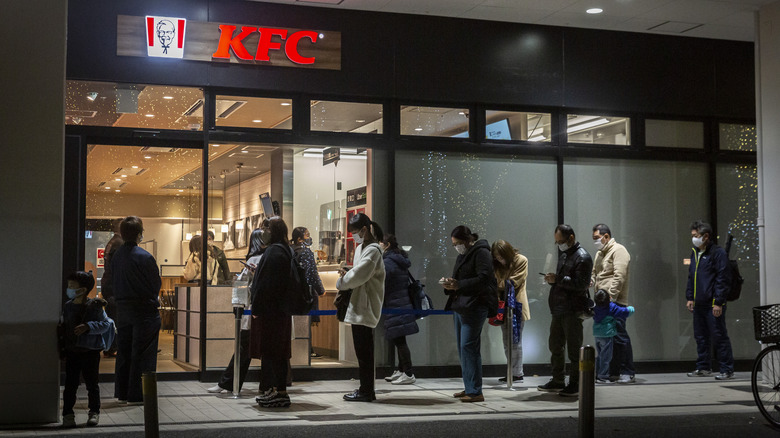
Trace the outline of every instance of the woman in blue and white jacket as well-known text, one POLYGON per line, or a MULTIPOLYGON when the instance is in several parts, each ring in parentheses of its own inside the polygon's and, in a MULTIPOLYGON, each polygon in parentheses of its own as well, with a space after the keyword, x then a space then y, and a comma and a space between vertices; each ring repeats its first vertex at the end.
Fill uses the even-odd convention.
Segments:
POLYGON ((382 249, 378 243, 383 237, 382 229, 366 215, 359 212, 349 220, 348 230, 353 236, 356 246, 352 269, 348 271, 341 269, 339 273, 340 277, 336 285, 338 290, 352 290, 350 302, 343 322, 351 324, 354 346, 359 366, 360 388, 344 396, 345 401, 355 401, 370 402, 376 399, 374 391, 374 347, 373 330, 377 325, 381 316, 384 293, 385 269, 383 261, 382 249))

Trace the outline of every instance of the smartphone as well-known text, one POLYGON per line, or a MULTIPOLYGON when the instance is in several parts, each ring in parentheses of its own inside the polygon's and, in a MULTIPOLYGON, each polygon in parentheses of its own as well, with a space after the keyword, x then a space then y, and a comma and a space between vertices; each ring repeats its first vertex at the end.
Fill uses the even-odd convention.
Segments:
POLYGON ((539 275, 546 276, 546 274, 545 273, 541 273, 540 271, 539 275))

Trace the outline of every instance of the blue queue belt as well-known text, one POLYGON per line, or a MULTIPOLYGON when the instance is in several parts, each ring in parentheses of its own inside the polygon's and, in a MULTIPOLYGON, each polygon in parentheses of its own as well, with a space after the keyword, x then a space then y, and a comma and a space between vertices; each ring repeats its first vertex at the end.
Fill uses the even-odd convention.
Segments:
MULTIPOLYGON (((383 309, 382 314, 390 315, 411 314, 424 316, 433 315, 450 315, 454 313, 452 311, 438 310, 426 310, 404 309, 383 309)), ((337 311, 335 310, 317 310, 309 312, 309 316, 319 315, 320 316, 336 315, 337 311)), ((242 315, 251 315, 251 310, 245 309, 242 315)), ((504 313, 504 309, 499 309, 498 311, 499 315, 504 313)))

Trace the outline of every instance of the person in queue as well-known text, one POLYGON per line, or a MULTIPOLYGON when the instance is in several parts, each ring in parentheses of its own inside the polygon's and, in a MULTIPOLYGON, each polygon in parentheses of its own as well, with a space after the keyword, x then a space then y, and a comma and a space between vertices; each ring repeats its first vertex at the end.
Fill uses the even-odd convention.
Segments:
POLYGON ((250 238, 248 249, 245 259, 249 259, 253 254, 256 255, 263 245, 270 240, 269 231, 269 226, 270 222, 269 219, 264 219, 260 227, 252 231, 250 238))
POLYGON ((712 226, 702 221, 692 222, 690 229, 693 246, 690 258, 689 272, 686 290, 686 307, 693 315, 694 336, 697 344, 697 356, 696 369, 692 372, 687 373, 687 377, 708 377, 712 375, 711 369, 712 349, 714 348, 719 365, 720 372, 715 376, 715 380, 729 380, 734 378, 734 361, 732 348, 726 325, 726 305, 731 283, 731 272, 728 267, 728 256, 723 248, 714 243, 712 226))
POLYGON ((291 356, 292 317, 286 310, 286 303, 288 287, 290 280, 290 269, 293 253, 289 245, 287 224, 280 218, 276 217, 269 219, 269 235, 268 246, 263 253, 262 261, 256 270, 250 290, 252 306, 252 324, 250 338, 250 357, 262 360, 260 388, 256 401, 263 408, 288 407, 291 403, 287 390, 288 362, 291 356))
MULTIPOLYGON (((291 244, 296 258, 305 270, 307 283, 313 287, 318 296, 322 296, 325 292, 318 270, 314 254, 310 248, 312 244, 312 239, 308 229, 305 227, 297 227, 293 229, 291 244)), ((313 326, 317 326, 320 321, 320 315, 311 315, 309 323, 313 326)), ((314 305, 312 310, 319 311, 319 300, 315 300, 314 305)), ((320 357, 313 350, 310 346, 310 357, 320 357)))
MULTIPOLYGON (((388 309, 401 309, 410 310, 414 309, 409 293, 409 269, 411 263, 406 252, 399 247, 396 236, 387 233, 382 240, 383 258, 386 274, 385 283, 384 307, 388 309)), ((395 385, 413 384, 416 380, 412 368, 411 354, 405 337, 419 332, 415 314, 408 314, 394 314, 386 315, 384 320, 385 336, 395 347, 398 357, 398 367, 391 376, 385 378, 385 380, 395 385)))
MULTIPOLYGON (((190 254, 187 259, 181 275, 189 281, 194 282, 200 280, 202 272, 201 263, 204 258, 201 253, 203 241, 201 235, 194 235, 189 243, 190 254)), ((218 271, 219 267, 217 261, 214 257, 211 247, 207 244, 206 268, 207 282, 215 286, 218 282, 218 271)))
POLYGON ((374 343, 373 330, 380 320, 384 295, 385 269, 383 261, 382 250, 378 242, 384 237, 381 228, 364 213, 358 213, 351 217, 348 224, 348 230, 352 235, 356 244, 352 270, 339 269, 338 290, 352 290, 344 322, 351 324, 353 341, 359 367, 360 387, 352 392, 344 395, 343 399, 347 401, 370 402, 376 399, 374 388, 374 343))
POLYGON ((161 279, 157 263, 153 256, 137 245, 142 241, 144 228, 141 218, 134 216, 127 216, 120 225, 120 232, 124 243, 118 248, 111 261, 113 276, 113 285, 117 306, 117 356, 115 368, 115 396, 121 403, 134 404, 143 404, 143 397, 141 377, 144 372, 156 372, 159 335, 161 324, 159 309, 159 295, 161 287, 161 279))
POLYGON ((439 280, 449 297, 444 310, 453 310, 458 351, 461 365, 462 377, 465 389, 453 395, 463 402, 483 402, 482 384, 481 331, 490 311, 492 299, 497 305, 497 287, 489 244, 485 239, 481 239, 466 226, 460 225, 453 229, 451 236, 452 244, 458 253, 452 277, 439 280))
POLYGON ((219 284, 229 284, 232 279, 230 270, 228 264, 227 258, 223 250, 215 245, 214 244, 215 236, 213 231, 208 230, 207 235, 207 242, 208 246, 211 250, 212 254, 218 265, 217 279, 219 284))
MULTIPOLYGON (((522 332, 525 321, 530 320, 530 312, 526 290, 527 270, 528 260, 507 242, 503 240, 497 240, 491 247, 491 254, 493 258, 494 271, 497 282, 499 299, 503 299, 508 303, 511 298, 520 305, 521 312, 513 315, 514 321, 504 321, 501 327, 505 339, 512 339, 511 348, 507 348, 509 343, 505 341, 504 348, 506 357, 511 363, 513 381, 522 382, 524 378, 523 367, 522 332), (514 297, 507 297, 506 281, 511 281, 515 292, 514 297)), ((498 380, 506 383, 506 375, 498 380)))
POLYGON ((538 386, 538 391, 557 392, 563 396, 577 397, 579 393, 579 353, 583 339, 583 319, 588 300, 588 292, 593 264, 591 256, 579 243, 571 226, 561 223, 555 229, 554 234, 555 242, 558 247, 558 260, 556 272, 545 274, 544 279, 551 287, 548 301, 552 317, 548 344, 551 354, 552 379, 548 383, 538 386), (568 353, 570 363, 568 384, 565 383, 565 352, 568 353))
MULTIPOLYGON (((113 281, 111 267, 111 259, 118 248, 122 245, 123 241, 119 232, 119 229, 122 219, 114 219, 112 222, 112 230, 114 234, 106 244, 104 250, 104 270, 100 280, 101 286, 101 296, 107 303, 105 309, 106 315, 114 321, 116 318, 116 302, 113 290, 113 281)), ((116 356, 116 337, 113 342, 103 353, 104 357, 112 357, 116 356)))

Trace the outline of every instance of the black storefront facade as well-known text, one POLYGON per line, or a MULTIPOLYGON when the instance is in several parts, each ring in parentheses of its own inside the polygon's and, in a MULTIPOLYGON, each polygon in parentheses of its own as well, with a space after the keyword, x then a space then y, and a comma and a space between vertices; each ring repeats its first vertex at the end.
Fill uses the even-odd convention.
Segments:
MULTIPOLYGON (((547 318, 545 289, 530 278, 544 269, 553 248, 552 230, 558 222, 572 223, 590 253, 590 225, 610 221, 616 236, 635 255, 631 288, 638 312, 631 332, 639 366, 678 369, 696 356, 688 315, 682 313, 685 267, 681 262, 689 253, 687 223, 701 217, 711 221, 722 238, 731 231, 745 247, 758 245, 754 226, 743 219, 756 207, 751 177, 755 175, 755 137, 754 54, 750 43, 493 22, 230 1, 70 2, 68 16, 67 80, 202 88, 203 92, 203 125, 196 130, 175 130, 67 124, 66 131, 66 168, 79 170, 65 175, 66 204, 81 207, 65 210, 64 273, 84 265, 86 161, 92 144, 190 148, 202 152, 202 180, 208 180, 209 144, 223 143, 370 149, 369 198, 373 218, 411 246, 412 272, 431 285, 453 265, 455 252, 441 244, 449 235, 429 236, 465 222, 491 241, 501 238, 530 253, 529 287, 533 290, 532 317, 525 334, 528 367, 545 374, 547 318), (214 38, 202 44, 219 44, 218 26, 224 22, 276 29, 305 30, 340 38, 337 68, 311 68, 305 65, 278 66, 258 61, 190 60, 118 55, 121 17, 182 17, 189 22, 214 25, 214 38), (290 100, 290 126, 286 129, 217 126, 217 95, 290 100), (381 131, 370 133, 326 132, 312 129, 312 105, 317 100, 381 105, 381 131), (419 135, 406 129, 403 113, 411 107, 457 109, 464 117, 467 135, 419 135), (492 137, 493 112, 548 114, 549 129, 543 140, 492 137), (620 117, 623 142, 571 141, 576 132, 570 121, 579 115, 620 117), (691 124, 700 143, 687 146, 678 134, 669 144, 656 144, 654 133, 679 123, 691 124), (474 170, 482 178, 442 184, 450 188, 425 188, 474 170), (658 325, 670 326, 662 341, 654 339, 658 325), (495 194, 503 190, 518 194, 517 202, 495 194), (468 190, 478 192, 473 198, 457 199, 468 190), (426 171, 422 186, 412 177, 426 171), (652 203, 671 197, 670 205, 652 203)), ((451 320, 441 316, 420 322, 422 332, 409 340, 424 377, 457 372, 451 320)), ((737 321, 749 318, 750 306, 758 304, 757 256, 743 267, 747 281, 741 304, 728 318, 738 360, 754 356, 754 346, 741 345, 740 337, 751 332, 737 321)), ((490 332, 487 338, 486 364, 501 368, 500 333, 490 332)), ((304 367, 298 372, 311 378, 342 374, 304 367)), ((200 191, 201 217, 210 217, 208 190, 200 191)), ((429 285, 434 303, 443 307, 443 294, 429 285)), ((215 371, 205 367, 198 376, 209 381, 215 371)), ((391 356, 380 357, 378 365, 391 367, 391 356)), ((747 248, 741 257, 751 260, 747 248)))

